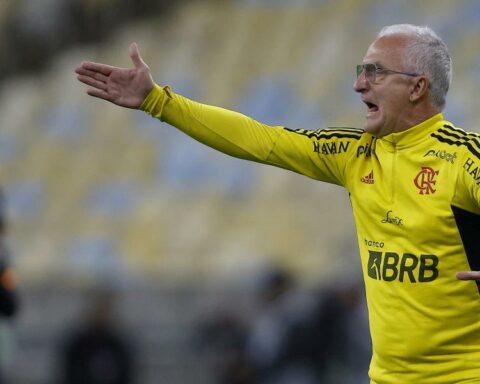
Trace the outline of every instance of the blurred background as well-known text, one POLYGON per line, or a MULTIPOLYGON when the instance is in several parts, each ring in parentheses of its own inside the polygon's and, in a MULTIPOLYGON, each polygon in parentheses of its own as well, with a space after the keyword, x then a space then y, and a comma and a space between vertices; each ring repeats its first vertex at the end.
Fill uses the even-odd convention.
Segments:
POLYGON ((178 93, 203 102, 237 110, 269 124, 312 129, 330 126, 361 127, 366 109, 352 90, 356 65, 382 25, 404 22, 431 26, 447 43, 454 61, 454 79, 444 116, 469 131, 477 131, 480 114, 477 95, 480 83, 480 2, 471 0, 69 0, 0 0, 0 186, 4 195, 2 243, 7 250, 5 260, 16 271, 18 307, 13 317, 0 318, 0 383, 29 384, 151 384, 248 384, 367 383, 370 342, 356 237, 347 193, 338 187, 322 184, 289 172, 227 157, 199 144, 166 125, 138 111, 125 110, 88 97, 72 71, 83 59, 130 67, 128 44, 136 41, 158 84, 168 84, 178 93))

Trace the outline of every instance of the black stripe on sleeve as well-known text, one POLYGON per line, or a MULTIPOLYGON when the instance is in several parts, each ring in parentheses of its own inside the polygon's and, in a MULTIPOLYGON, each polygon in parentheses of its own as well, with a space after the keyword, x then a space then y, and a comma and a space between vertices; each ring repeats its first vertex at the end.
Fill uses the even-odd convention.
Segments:
MULTIPOLYGON (((478 159, 480 160, 480 151, 472 144, 472 140, 464 141, 465 139, 459 137, 455 140, 450 138, 445 137, 435 133, 431 133, 431 137, 435 138, 440 142, 458 146, 463 146, 467 147, 472 154, 473 155, 478 159)), ((452 134, 448 134, 447 136, 454 137, 456 137, 452 134)))
POLYGON ((332 130, 329 129, 323 130, 312 131, 303 129, 292 129, 285 127, 285 130, 298 134, 306 136, 310 138, 321 139, 328 139, 334 137, 341 138, 345 138, 360 139, 364 132, 360 130, 360 131, 336 129, 332 130))
POLYGON ((480 134, 475 132, 467 132, 464 130, 460 128, 455 127, 451 125, 445 124, 444 127, 445 128, 452 131, 457 133, 463 136, 467 136, 471 138, 480 138, 480 134))
POLYGON ((477 133, 471 132, 467 132, 462 129, 454 127, 448 125, 444 125, 444 127, 439 129, 439 132, 443 132, 447 135, 450 131, 454 136, 458 137, 462 137, 465 139, 473 139, 478 141, 480 139, 480 135, 477 133))
POLYGON ((365 133, 365 131, 364 130, 359 128, 343 127, 328 127, 317 131, 324 131, 322 132, 329 131, 334 131, 347 132, 345 131, 351 132, 355 132, 361 134, 365 133))
POLYGON ((480 150, 480 137, 477 133, 467 132, 459 128, 456 128, 445 124, 443 129, 439 129, 438 132, 448 136, 452 137, 475 144, 478 150, 480 150))

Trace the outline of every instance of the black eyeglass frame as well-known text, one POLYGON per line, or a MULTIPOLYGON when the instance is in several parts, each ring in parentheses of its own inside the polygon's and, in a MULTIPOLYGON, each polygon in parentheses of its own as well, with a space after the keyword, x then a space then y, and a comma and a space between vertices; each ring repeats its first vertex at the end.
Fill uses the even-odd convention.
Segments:
POLYGON ((368 81, 375 84, 377 74, 391 73, 394 74, 400 74, 412 77, 420 76, 420 74, 415 73, 403 72, 389 69, 380 67, 375 63, 368 63, 364 64, 358 64, 356 67, 357 79, 365 71, 365 76, 368 81))

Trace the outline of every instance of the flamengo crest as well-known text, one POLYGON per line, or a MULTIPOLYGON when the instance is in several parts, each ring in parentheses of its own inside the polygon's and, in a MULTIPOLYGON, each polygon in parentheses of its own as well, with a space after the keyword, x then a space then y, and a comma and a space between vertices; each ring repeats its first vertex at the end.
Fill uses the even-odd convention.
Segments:
POLYGON ((433 187, 436 183, 435 177, 440 173, 436 171, 430 167, 421 167, 421 171, 418 173, 414 179, 414 183, 416 187, 420 190, 419 194, 428 194, 437 192, 433 187))

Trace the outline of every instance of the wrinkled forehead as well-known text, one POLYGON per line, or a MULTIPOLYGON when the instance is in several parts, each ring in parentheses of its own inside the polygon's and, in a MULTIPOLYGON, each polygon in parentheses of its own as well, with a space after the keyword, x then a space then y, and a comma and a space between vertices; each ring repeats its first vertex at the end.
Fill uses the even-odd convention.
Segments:
POLYGON ((386 67, 399 69, 403 69, 404 65, 406 50, 409 43, 411 43, 411 37, 403 35, 396 34, 394 35, 389 35, 378 38, 370 45, 363 59, 363 63, 372 63, 381 64, 386 67))

